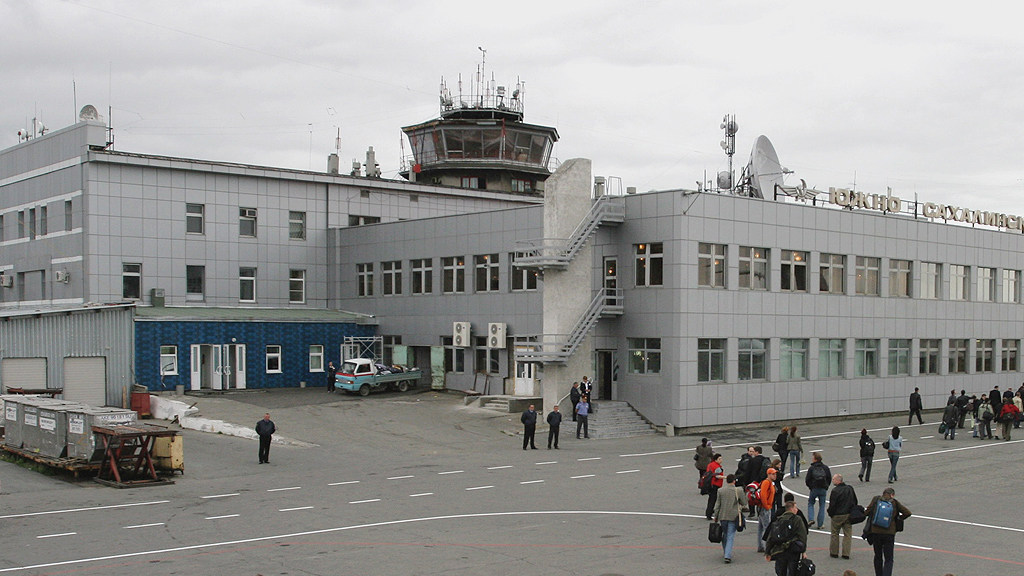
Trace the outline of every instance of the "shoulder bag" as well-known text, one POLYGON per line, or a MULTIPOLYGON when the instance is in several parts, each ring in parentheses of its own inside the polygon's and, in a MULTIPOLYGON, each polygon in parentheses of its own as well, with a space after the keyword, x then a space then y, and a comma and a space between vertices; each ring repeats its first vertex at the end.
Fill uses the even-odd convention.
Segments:
POLYGON ((709 526, 708 538, 709 542, 714 543, 721 543, 723 539, 723 529, 722 525, 718 522, 712 522, 709 526))

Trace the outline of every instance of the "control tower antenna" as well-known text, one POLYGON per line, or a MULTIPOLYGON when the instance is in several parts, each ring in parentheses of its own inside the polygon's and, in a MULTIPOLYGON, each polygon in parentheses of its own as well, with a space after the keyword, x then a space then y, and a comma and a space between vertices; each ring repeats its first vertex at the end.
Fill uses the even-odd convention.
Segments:
POLYGON ((478 45, 478 50, 480 50, 482 55, 482 60, 480 68, 478 72, 477 83, 478 96, 480 97, 480 105, 482 105, 487 96, 485 86, 487 82, 485 69, 486 65, 486 50, 479 46, 478 45))
POLYGON ((727 174, 719 174, 719 187, 729 190, 731 192, 735 192, 735 181, 733 169, 733 156, 735 153, 735 136, 738 130, 738 126, 736 122, 734 114, 726 114, 723 119, 720 128, 724 130, 725 134, 725 140, 721 141, 721 145, 728 157, 728 170, 727 174))

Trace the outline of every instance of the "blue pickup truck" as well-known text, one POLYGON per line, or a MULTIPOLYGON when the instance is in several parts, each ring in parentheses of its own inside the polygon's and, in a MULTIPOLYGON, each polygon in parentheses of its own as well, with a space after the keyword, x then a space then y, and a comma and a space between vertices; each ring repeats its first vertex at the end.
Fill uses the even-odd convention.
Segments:
POLYGON ((344 361, 337 374, 336 386, 350 393, 358 393, 362 396, 368 395, 371 391, 392 389, 404 392, 413 387, 422 375, 422 371, 416 368, 406 369, 398 367, 391 367, 381 370, 373 360, 365 358, 353 358, 344 361))

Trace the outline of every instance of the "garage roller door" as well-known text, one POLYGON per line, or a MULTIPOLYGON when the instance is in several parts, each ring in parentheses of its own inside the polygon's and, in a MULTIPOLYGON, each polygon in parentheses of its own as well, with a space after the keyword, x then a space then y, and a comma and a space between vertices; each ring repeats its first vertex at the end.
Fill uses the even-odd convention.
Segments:
POLYGON ((0 367, 3 386, 5 391, 9 388, 46 388, 46 358, 4 358, 0 367))
POLYGON ((105 357, 66 357, 64 361, 64 368, 63 372, 64 384, 63 399, 94 406, 104 406, 106 402, 106 380, 105 357))

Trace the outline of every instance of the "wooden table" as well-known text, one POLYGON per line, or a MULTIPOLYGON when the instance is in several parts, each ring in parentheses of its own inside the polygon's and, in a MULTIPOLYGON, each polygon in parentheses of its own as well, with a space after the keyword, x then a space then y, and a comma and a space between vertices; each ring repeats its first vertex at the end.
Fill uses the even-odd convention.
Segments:
POLYGON ((119 488, 143 484, 170 483, 159 478, 155 470, 151 454, 155 439, 161 437, 176 436, 179 431, 152 424, 138 423, 131 425, 95 426, 91 429, 102 437, 104 445, 104 453, 96 480, 119 488))

